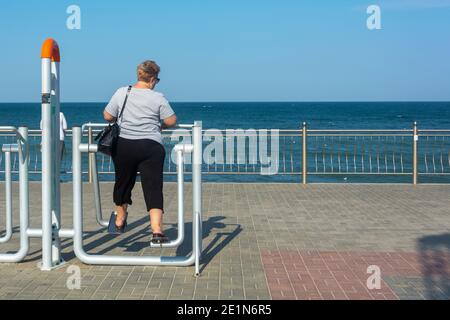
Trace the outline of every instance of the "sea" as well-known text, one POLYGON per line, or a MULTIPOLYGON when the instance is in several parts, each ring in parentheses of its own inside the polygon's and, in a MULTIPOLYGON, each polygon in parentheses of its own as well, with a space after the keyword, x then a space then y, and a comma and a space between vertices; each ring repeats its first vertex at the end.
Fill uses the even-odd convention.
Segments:
MULTIPOLYGON (((303 122, 307 123, 309 129, 321 129, 387 129, 392 130, 411 129, 416 121, 419 129, 450 129, 450 102, 174 102, 170 104, 176 113, 180 123, 192 123, 197 120, 201 120, 205 129, 289 129, 300 129, 303 122)), ((0 126, 27 126, 31 129, 38 129, 41 116, 41 107, 39 103, 0 103, 0 126)), ((103 122, 102 111, 107 103, 61 103, 61 110, 65 115, 69 127, 90 122, 103 122)), ((256 175, 218 175, 210 174, 205 176, 205 181, 218 182, 286 182, 298 183, 302 178, 295 175, 266 176, 256 175)), ((379 176, 375 175, 358 177, 354 175, 346 177, 341 175, 321 177, 317 175, 309 179, 313 182, 408 182, 412 179, 408 176, 379 176)), ((446 172, 450 163, 450 150, 446 147, 450 142, 448 137, 443 137, 443 145, 434 159, 434 172, 436 172, 436 162, 442 161, 437 165, 438 171, 446 172)), ((431 180, 439 182, 450 182, 448 176, 436 177, 431 180)), ((424 162, 422 170, 430 170, 424 162)), ((287 164, 292 166, 297 165, 295 161, 287 164)), ((166 180, 174 180, 169 175, 166 180)), ((107 180, 114 177, 102 177, 107 180)), ((315 170, 320 163, 316 163, 315 170)), ((236 166, 236 170, 242 170, 236 166)))

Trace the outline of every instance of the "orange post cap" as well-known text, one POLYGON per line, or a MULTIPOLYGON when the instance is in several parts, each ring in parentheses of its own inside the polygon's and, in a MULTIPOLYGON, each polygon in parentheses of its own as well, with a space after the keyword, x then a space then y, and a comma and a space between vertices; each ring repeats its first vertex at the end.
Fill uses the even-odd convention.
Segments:
POLYGON ((53 62, 60 62, 60 53, 58 45, 56 41, 50 38, 49 38, 44 41, 44 42, 42 46, 41 53, 41 58, 51 58, 53 62))

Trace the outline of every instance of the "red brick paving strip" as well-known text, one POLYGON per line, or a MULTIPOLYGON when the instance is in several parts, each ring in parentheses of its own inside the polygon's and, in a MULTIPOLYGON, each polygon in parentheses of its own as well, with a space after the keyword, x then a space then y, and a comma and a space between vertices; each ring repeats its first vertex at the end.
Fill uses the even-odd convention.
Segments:
MULTIPOLYGON (((273 299, 295 299, 308 300, 312 299, 341 300, 349 299, 353 300, 360 299, 368 300, 377 299, 398 299, 398 297, 388 285, 382 280, 380 289, 368 290, 366 283, 371 274, 367 274, 367 268, 372 265, 380 266, 381 272, 381 277, 386 276, 422 276, 423 262, 416 253, 392 252, 335 252, 313 251, 285 251, 269 250, 261 252, 262 263, 266 274, 270 291, 273 299)), ((426 268, 426 274, 442 274, 449 271, 440 269, 440 265, 431 265, 426 268)), ((442 257, 446 261, 450 261, 450 256, 442 257)))

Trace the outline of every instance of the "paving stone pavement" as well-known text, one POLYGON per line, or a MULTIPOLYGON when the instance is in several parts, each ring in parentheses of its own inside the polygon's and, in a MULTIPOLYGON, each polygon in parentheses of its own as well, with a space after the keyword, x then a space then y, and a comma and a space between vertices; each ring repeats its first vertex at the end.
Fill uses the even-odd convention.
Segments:
MULTIPOLYGON (((36 268, 40 258, 40 239, 31 239, 30 254, 23 263, 15 264, 0 264, 0 299, 443 299, 450 299, 450 185, 380 185, 318 184, 303 186, 299 184, 205 184, 203 193, 204 223, 203 253, 201 278, 193 278, 193 267, 92 266, 83 264, 72 254, 72 239, 62 240, 62 251, 66 264, 58 270, 43 272, 36 268), (381 268, 381 288, 374 290, 367 289, 367 268, 374 265, 381 268), (71 280, 70 266, 79 266, 81 273, 81 289, 68 290, 67 282, 71 280)), ((138 183, 133 193, 136 203, 130 208, 129 231, 118 237, 109 236, 95 221, 92 185, 84 184, 85 249, 90 253, 133 255, 187 255, 193 247, 188 240, 178 249, 152 249, 148 247, 150 235, 141 189, 138 183)), ((165 186, 165 227, 169 236, 176 236, 176 185, 168 182, 165 186)), ((30 188, 31 227, 40 228, 41 195, 39 183, 32 182, 30 188)), ((72 228, 72 185, 65 182, 62 186, 62 224, 64 228, 72 228)), ((102 203, 105 218, 112 210, 112 183, 101 183, 102 203)), ((192 202, 190 197, 191 185, 186 183, 186 239, 190 239, 192 202)), ((10 243, 0 245, 1 252, 14 252, 19 247, 16 233, 10 243)), ((4 185, 0 185, 0 230, 4 229, 4 185)), ((18 185, 14 184, 14 220, 17 232, 18 214, 18 185)))

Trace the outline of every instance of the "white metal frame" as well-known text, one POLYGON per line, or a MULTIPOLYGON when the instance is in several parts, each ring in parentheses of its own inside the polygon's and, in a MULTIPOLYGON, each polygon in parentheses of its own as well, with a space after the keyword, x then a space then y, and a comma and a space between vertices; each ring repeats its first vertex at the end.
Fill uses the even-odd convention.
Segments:
POLYGON ((16 133, 17 143, 2 146, 1 151, 5 153, 6 233, 0 239, 0 243, 6 243, 11 239, 13 232, 13 222, 11 164, 11 153, 19 153, 20 241, 20 249, 15 253, 0 254, 0 262, 20 262, 28 255, 30 238, 42 238, 42 260, 40 264, 41 270, 46 271, 59 267, 64 264, 60 252, 60 238, 73 238, 75 255, 85 264, 123 265, 186 266, 195 265, 195 276, 200 275, 200 262, 202 250, 202 122, 196 122, 192 125, 179 126, 192 129, 193 144, 181 144, 176 146, 178 183, 178 235, 176 239, 160 245, 148 244, 152 247, 162 248, 177 247, 185 241, 184 210, 184 154, 192 154, 193 162, 192 182, 193 186, 193 230, 192 234, 193 248, 191 253, 188 257, 172 256, 111 256, 101 255, 92 255, 85 252, 83 246, 83 224, 82 153, 94 154, 94 193, 97 221, 102 226, 107 226, 109 222, 102 219, 100 191, 95 155, 97 151, 97 144, 82 144, 82 132, 87 127, 104 127, 106 124, 85 124, 82 128, 77 126, 72 129, 73 143, 72 150, 73 160, 73 229, 61 229, 60 165, 59 156, 59 120, 60 104, 59 81, 59 51, 56 41, 47 38, 42 49, 42 229, 29 229, 29 183, 28 174, 29 152, 28 127, 0 127, 0 132, 16 133))
MULTIPOLYGON (((167 243, 160 245, 150 245, 153 247, 178 247, 184 240, 184 164, 184 155, 191 152, 193 156, 193 173, 192 177, 193 189, 193 230, 192 234, 193 248, 192 253, 186 257, 172 256, 168 257, 162 256, 118 256, 92 255, 85 252, 83 246, 83 201, 82 178, 82 153, 88 153, 94 154, 99 150, 96 144, 85 144, 81 143, 83 129, 90 126, 99 126, 99 124, 88 124, 82 127, 73 127, 72 158, 73 156, 73 203, 74 219, 73 223, 74 227, 74 251, 77 257, 83 262, 87 264, 116 265, 143 265, 166 266, 186 266, 195 265, 195 274, 199 276, 200 272, 199 267, 202 249, 202 179, 201 174, 202 156, 202 126, 201 122, 195 122, 192 127, 193 144, 180 144, 175 147, 177 155, 178 193, 178 235, 176 239, 167 243)), ((95 160, 93 168, 94 187, 95 193, 99 194, 98 179, 95 160)), ((101 213, 101 207, 99 203, 96 204, 97 214, 97 220, 101 225, 105 225, 101 213)))
MULTIPOLYGON (((29 249, 29 237, 27 232, 29 227, 29 192, 28 169, 29 152, 28 147, 28 128, 24 127, 17 128, 13 127, 0 127, 0 131, 8 131, 16 133, 17 140, 17 144, 5 146, 6 147, 1 149, 6 153, 14 152, 18 152, 19 156, 19 184, 20 238, 20 249, 15 253, 0 254, 0 262, 14 263, 22 261, 28 253, 29 249)), ((11 178, 7 179, 5 187, 7 191, 6 192, 7 221, 11 222, 11 233, 7 232, 9 227, 7 222, 7 230, 6 235, 1 243, 9 241, 12 235, 12 206, 11 185, 11 178)), ((5 171, 11 172, 11 164, 10 160, 5 171)))

